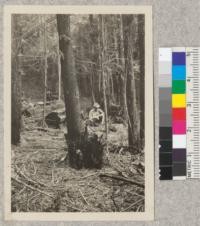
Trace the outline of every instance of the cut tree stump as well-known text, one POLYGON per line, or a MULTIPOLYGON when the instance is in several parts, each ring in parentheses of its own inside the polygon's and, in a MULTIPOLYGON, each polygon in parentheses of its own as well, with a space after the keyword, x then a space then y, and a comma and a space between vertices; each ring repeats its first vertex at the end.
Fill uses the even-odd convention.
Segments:
POLYGON ((80 140, 73 142, 75 143, 69 142, 69 140, 67 134, 65 134, 65 137, 67 141, 68 146, 69 158, 69 162, 71 163, 71 167, 78 169, 85 168, 92 169, 92 168, 96 169, 100 169, 102 167, 103 159, 103 149, 104 145, 95 133, 89 133, 88 134, 87 129, 81 136, 80 140))

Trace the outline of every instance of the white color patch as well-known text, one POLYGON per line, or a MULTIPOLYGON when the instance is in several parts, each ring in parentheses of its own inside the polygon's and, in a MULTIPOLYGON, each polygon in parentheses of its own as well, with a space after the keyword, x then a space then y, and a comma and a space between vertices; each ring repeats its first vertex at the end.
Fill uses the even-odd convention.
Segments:
POLYGON ((167 62, 165 61, 170 62, 172 61, 172 48, 159 48, 159 62, 164 62, 162 61, 167 62))
POLYGON ((186 135, 173 135, 173 149, 180 148, 186 148, 186 135))

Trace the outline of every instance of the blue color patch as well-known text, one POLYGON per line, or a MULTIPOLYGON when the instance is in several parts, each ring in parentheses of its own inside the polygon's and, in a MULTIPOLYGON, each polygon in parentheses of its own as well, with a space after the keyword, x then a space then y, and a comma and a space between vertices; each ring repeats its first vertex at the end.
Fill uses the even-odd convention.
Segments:
POLYGON ((172 55, 172 64, 175 65, 185 65, 186 63, 186 56, 185 52, 173 52, 172 55))
POLYGON ((176 66, 178 65, 173 65, 172 68, 172 79, 175 80, 185 80, 186 78, 186 66, 184 65, 180 65, 176 66))

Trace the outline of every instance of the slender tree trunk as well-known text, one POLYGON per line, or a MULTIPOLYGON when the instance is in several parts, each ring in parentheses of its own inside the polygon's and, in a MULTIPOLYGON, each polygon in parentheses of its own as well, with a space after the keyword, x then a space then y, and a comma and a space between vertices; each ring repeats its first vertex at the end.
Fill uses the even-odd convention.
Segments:
POLYGON ((57 20, 59 39, 59 44, 60 50, 62 54, 61 61, 61 75, 63 84, 66 113, 67 125, 68 135, 68 139, 69 159, 71 166, 76 166, 77 162, 76 150, 78 149, 78 145, 80 141, 81 131, 80 105, 79 97, 79 93, 77 80, 75 72, 75 66, 72 46, 70 34, 70 15, 57 15, 57 20))
POLYGON ((41 16, 43 17, 43 39, 44 43, 43 41, 44 55, 44 88, 43 103, 44 101, 43 110, 43 126, 44 128, 46 124, 45 121, 46 108, 47 94, 47 71, 48 67, 47 60, 47 42, 46 38, 47 40, 46 29, 46 25, 45 16, 41 16))
POLYGON ((113 79, 114 81, 112 74, 110 74, 110 94, 111 98, 110 96, 112 103, 116 103, 116 101, 114 89, 114 83, 113 79))
MULTIPOLYGON (((120 104, 120 94, 119 89, 120 91, 120 86, 118 85, 119 79, 119 77, 118 76, 114 76, 111 74, 112 87, 111 91, 112 89, 112 95, 113 103, 118 104, 120 104)), ((115 56, 116 60, 115 58, 115 63, 118 65, 120 65, 119 52, 119 38, 118 23, 117 25, 114 29, 113 33, 114 39, 114 46, 115 56)))
POLYGON ((91 87, 91 91, 92 101, 93 103, 96 102, 95 93, 95 85, 94 81, 95 73, 95 67, 94 69, 95 65, 95 60, 94 56, 95 54, 94 37, 94 20, 93 15, 89 15, 90 29, 90 38, 92 42, 91 43, 90 50, 92 63, 91 68, 91 75, 90 79, 91 87))
POLYGON ((129 141, 129 145, 132 147, 138 148, 138 142, 140 134, 139 131, 139 116, 137 103, 136 96, 136 84, 135 80, 133 50, 134 46, 134 41, 135 34, 134 29, 136 24, 134 19, 135 19, 133 15, 125 15, 121 17, 123 18, 123 23, 124 45, 125 67, 126 78, 127 76, 126 89, 126 95, 128 111, 128 127, 129 141))
POLYGON ((102 74, 102 78, 103 92, 104 108, 105 114, 105 121, 106 139, 106 151, 108 152, 107 140, 108 138, 108 118, 107 103, 106 86, 106 79, 105 63, 106 57, 105 48, 106 44, 105 37, 105 24, 104 17, 103 15, 99 15, 100 26, 101 34, 101 53, 100 62, 101 62, 100 66, 102 74))
MULTIPOLYGON (((57 51, 57 66, 58 70, 57 68, 58 72, 58 99, 60 102, 61 98, 61 72, 60 57, 60 53, 59 46, 58 44, 57 51)), ((59 41, 59 36, 58 39, 59 41)))
POLYGON ((120 22, 119 26, 120 36, 120 44, 119 53, 121 65, 122 67, 122 71, 120 75, 120 103, 122 107, 124 119, 127 119, 127 110, 126 93, 126 80, 125 65, 124 47, 124 41, 123 26, 122 15, 120 15, 120 22))
POLYGON ((144 87, 145 69, 145 55, 144 53, 145 49, 144 32, 144 28, 145 24, 144 19, 144 15, 139 15, 139 28, 138 32, 139 32, 138 36, 139 44, 139 49, 140 67, 140 104, 141 108, 140 113, 140 136, 142 148, 144 145, 144 110, 145 112, 144 103, 144 94, 145 90, 144 87))
POLYGON ((11 85, 12 89, 11 100, 11 129, 11 143, 15 145, 17 145, 20 141, 21 121, 21 77, 19 65, 20 65, 19 59, 19 55, 21 51, 21 33, 19 25, 19 16, 17 15, 12 15, 12 19, 11 17, 12 23, 12 56, 11 61, 12 59, 11 78, 11 85))
MULTIPOLYGON (((141 135, 140 137, 141 129, 141 119, 140 115, 141 111, 141 98, 140 94, 141 94, 140 86, 141 78, 139 73, 137 71, 135 74, 135 82, 136 100, 136 109, 137 125, 136 129, 138 134, 138 144, 142 143, 141 142, 141 135), (137 76, 136 74, 137 72, 137 76)), ((133 57, 133 61, 134 63, 136 58, 138 64, 139 54, 140 53, 139 46, 139 15, 135 15, 133 19, 133 23, 134 23, 132 27, 133 28, 132 30, 134 51, 133 57)), ((142 98, 144 95, 145 94, 142 94, 142 98)), ((139 65, 140 67, 140 63, 139 61, 139 65)))
POLYGON ((102 70, 101 65, 102 67, 102 52, 101 54, 102 48, 102 34, 101 19, 99 14, 98 19, 98 63, 99 67, 98 74, 98 97, 97 101, 102 104, 102 89, 103 85, 102 70))

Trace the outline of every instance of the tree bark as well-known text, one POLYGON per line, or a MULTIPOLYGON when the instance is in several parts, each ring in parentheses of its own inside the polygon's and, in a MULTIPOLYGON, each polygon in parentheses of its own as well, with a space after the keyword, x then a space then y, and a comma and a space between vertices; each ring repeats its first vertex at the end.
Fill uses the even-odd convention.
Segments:
POLYGON ((44 102, 43 107, 43 126, 44 128, 46 124, 45 121, 46 107, 47 97, 47 71, 48 67, 47 60, 47 42, 46 38, 47 40, 46 29, 46 25, 45 16, 41 16, 44 18, 42 18, 43 24, 43 44, 44 54, 43 52, 44 58, 44 87, 43 102, 44 102))
POLYGON ((122 69, 122 72, 119 77, 120 89, 120 103, 122 107, 123 113, 124 120, 125 119, 127 119, 127 114, 126 97, 126 81, 125 66, 124 46, 124 42, 123 27, 122 15, 120 15, 119 25, 120 37, 120 44, 119 53, 120 61, 122 69))
POLYGON ((61 98, 61 72, 60 57, 60 53, 59 46, 58 44, 57 51, 57 63, 58 77, 58 99, 60 102, 61 98))
POLYGON ((101 35, 101 39, 100 44, 101 42, 101 47, 100 52, 101 50, 100 62, 100 66, 102 74, 103 97, 104 103, 105 118, 105 122, 106 140, 106 150, 108 153, 108 146, 107 142, 108 138, 108 110, 107 112, 108 107, 107 103, 106 86, 106 81, 105 66, 106 55, 105 50, 106 43, 105 42, 105 24, 104 17, 103 15, 99 15, 100 27, 101 35))
POLYGON ((66 138, 68 144, 69 162, 72 167, 79 169, 83 167, 90 168, 101 168, 102 164, 103 148, 96 134, 88 134, 87 128, 81 120, 80 107, 79 92, 77 80, 75 70, 75 66, 72 45, 70 33, 70 15, 62 15, 58 14, 57 17, 57 22, 59 38, 59 46, 61 54, 61 75, 63 84, 66 113, 67 128, 68 132, 66 138))
POLYGON ((144 113, 145 109, 144 104, 144 99, 145 91, 144 87, 145 69, 145 51, 144 28, 145 24, 144 15, 139 15, 139 26, 138 33, 139 31, 138 38, 139 52, 140 70, 140 110, 141 108, 140 113, 140 136, 142 148, 144 145, 144 129, 145 131, 144 125, 145 127, 144 120, 144 113))
POLYGON ((12 89, 11 100, 11 142, 12 144, 17 145, 20 141, 21 121, 21 81, 20 64, 19 55, 21 51, 21 33, 19 23, 19 16, 17 15, 13 15, 11 19, 12 21, 12 46, 11 67, 11 85, 12 89))
POLYGON ((95 53, 95 49, 94 42, 95 42, 94 37, 94 20, 93 15, 89 15, 90 29, 90 38, 92 42, 91 43, 90 50, 92 63, 91 68, 91 75, 90 77, 91 89, 92 103, 96 102, 95 93, 95 85, 94 81, 95 73, 95 63, 94 65, 95 61, 95 56, 94 58, 95 53))
POLYGON ((139 145, 138 143, 140 135, 139 126, 139 114, 136 97, 136 86, 134 68, 134 56, 133 52, 135 36, 134 28, 136 24, 134 19, 135 19, 133 15, 123 15, 122 17, 123 21, 123 25, 124 45, 125 67, 126 79, 127 77, 126 86, 126 96, 128 112, 128 128, 129 142, 129 146, 133 146, 137 147, 139 145))
POLYGON ((77 80, 75 72, 75 66, 72 46, 70 32, 70 15, 62 15, 58 14, 57 17, 57 23, 59 38, 59 46, 61 54, 62 54, 61 59, 61 74, 63 85, 64 93, 64 97, 66 112, 67 127, 68 133, 68 137, 69 159, 71 166, 76 166, 77 162, 76 154, 76 150, 79 148, 78 145, 80 141, 81 131, 80 105, 79 97, 79 93, 77 80))

